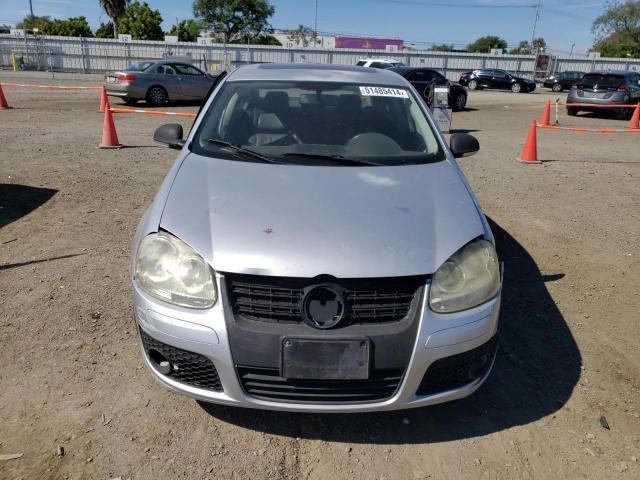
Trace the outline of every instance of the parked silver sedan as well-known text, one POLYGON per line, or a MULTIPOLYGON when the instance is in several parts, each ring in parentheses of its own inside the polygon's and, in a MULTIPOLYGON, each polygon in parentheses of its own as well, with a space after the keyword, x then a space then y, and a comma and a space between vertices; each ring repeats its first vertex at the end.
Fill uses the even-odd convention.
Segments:
POLYGON ((389 410, 424 406, 465 397, 479 388, 489 374, 496 354, 502 278, 491 229, 455 159, 478 151, 478 140, 465 133, 452 134, 448 146, 421 98, 406 79, 391 71, 347 66, 298 64, 242 66, 223 79, 209 97, 186 139, 180 124, 161 125, 153 138, 181 152, 142 219, 133 242, 132 277, 134 313, 146 366, 162 386, 203 401, 263 409, 317 412, 348 412, 389 410))
POLYGON ((141 99, 153 106, 159 106, 174 100, 202 100, 216 80, 217 74, 206 73, 192 65, 182 62, 170 60, 162 61, 144 61, 133 64, 122 71, 109 71, 105 73, 104 78, 108 96, 121 97, 126 104, 134 104, 141 99))

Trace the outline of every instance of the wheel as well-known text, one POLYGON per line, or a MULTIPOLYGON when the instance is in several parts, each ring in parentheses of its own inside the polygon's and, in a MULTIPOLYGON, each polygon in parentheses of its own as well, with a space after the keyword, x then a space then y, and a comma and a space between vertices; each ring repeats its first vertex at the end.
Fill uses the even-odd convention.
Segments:
POLYGON ((137 99, 133 99, 128 97, 125 97, 124 96, 123 101, 126 105, 132 106, 136 105, 138 101, 137 99))
POLYGON ((555 85, 554 83, 551 89, 552 89, 552 91, 557 93, 562 91, 563 89, 561 84, 560 83, 556 83, 555 85))
POLYGON ((168 101, 168 97, 166 92, 163 87, 158 86, 154 86, 149 89, 147 93, 146 98, 147 103, 153 106, 159 106, 163 105, 168 101))
POLYGON ((461 111, 465 109, 466 103, 467 100, 465 95, 461 94, 458 94, 455 98, 453 108, 456 111, 461 111))
POLYGON ((472 80, 468 82, 468 88, 471 90, 476 90, 478 87, 478 83, 476 80, 472 80))
POLYGON ((633 112, 633 110, 629 109, 620 108, 615 110, 615 118, 618 120, 626 120, 630 119, 633 112))
POLYGON ((574 107, 567 107, 567 114, 570 116, 576 116, 579 110, 578 108, 574 107))
POLYGON ((513 83, 511 87, 511 91, 514 93, 519 93, 521 90, 521 85, 518 83, 513 83))

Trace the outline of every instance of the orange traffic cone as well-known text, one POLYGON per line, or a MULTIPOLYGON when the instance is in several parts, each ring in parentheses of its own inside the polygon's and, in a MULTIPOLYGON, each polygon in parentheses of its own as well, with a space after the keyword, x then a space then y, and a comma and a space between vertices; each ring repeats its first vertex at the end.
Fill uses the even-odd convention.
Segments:
POLYGON ((550 100, 547 100, 547 101, 544 108, 542 116, 540 120, 540 124, 543 126, 549 126, 550 124, 550 114, 551 104, 550 100))
POLYGON ((537 127, 536 122, 534 119, 532 122, 519 159, 520 162, 530 164, 535 163, 533 164, 543 163, 538 160, 537 155, 537 133, 536 131, 537 127))
POLYGON ((115 126, 109 104, 107 102, 104 113, 103 131, 101 144, 98 146, 101 148, 120 148, 123 146, 119 143, 116 131, 115 126))
POLYGON ((636 107, 633 114, 629 124, 629 127, 635 129, 639 129, 640 127, 640 102, 639 102, 636 107))
POLYGON ((108 105, 108 101, 105 84, 102 85, 100 100, 100 103, 99 112, 104 113, 106 105, 108 105))
POLYGON ((2 87, 0 84, 0 109, 6 109, 10 108, 8 105, 2 89, 2 87))

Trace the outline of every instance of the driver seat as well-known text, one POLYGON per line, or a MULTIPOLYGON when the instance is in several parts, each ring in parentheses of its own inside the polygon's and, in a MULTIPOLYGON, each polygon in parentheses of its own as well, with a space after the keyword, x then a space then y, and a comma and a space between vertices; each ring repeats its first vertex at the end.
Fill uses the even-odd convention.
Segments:
POLYGON ((271 145, 287 137, 288 136, 284 126, 278 116, 274 113, 261 113, 258 118, 257 125, 257 132, 249 137, 248 142, 249 145, 257 146, 264 145, 271 145))

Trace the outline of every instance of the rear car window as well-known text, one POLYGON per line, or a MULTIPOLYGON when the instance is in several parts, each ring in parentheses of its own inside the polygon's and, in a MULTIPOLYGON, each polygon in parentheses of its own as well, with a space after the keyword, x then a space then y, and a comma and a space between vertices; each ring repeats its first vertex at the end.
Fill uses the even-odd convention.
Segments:
POLYGON ((153 65, 153 62, 138 62, 128 66, 126 70, 131 71, 139 71, 141 72, 146 70, 153 65))
POLYGON ((605 74, 586 74, 580 81, 580 86, 587 88, 601 88, 599 89, 617 88, 624 83, 625 80, 623 76, 619 75, 605 74))

